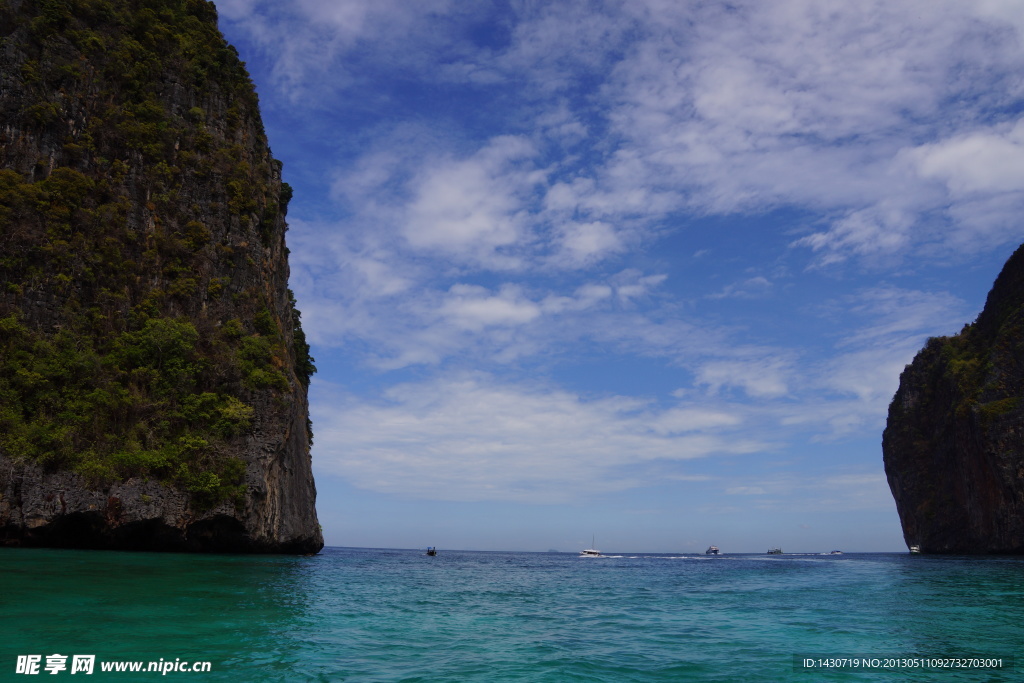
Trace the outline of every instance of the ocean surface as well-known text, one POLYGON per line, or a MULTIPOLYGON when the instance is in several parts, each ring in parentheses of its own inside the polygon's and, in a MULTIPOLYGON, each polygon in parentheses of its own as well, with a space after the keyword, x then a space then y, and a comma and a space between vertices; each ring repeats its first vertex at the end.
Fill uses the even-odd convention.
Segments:
POLYGON ((1024 681, 1024 558, 933 557, 898 554, 687 556, 655 553, 582 559, 574 554, 440 551, 434 558, 419 550, 328 548, 315 557, 190 555, 0 548, 0 680, 241 681, 900 681, 1024 681), (132 662, 157 664, 157 671, 130 672, 132 662), (1002 660, 997 668, 976 668, 983 660, 1002 660))

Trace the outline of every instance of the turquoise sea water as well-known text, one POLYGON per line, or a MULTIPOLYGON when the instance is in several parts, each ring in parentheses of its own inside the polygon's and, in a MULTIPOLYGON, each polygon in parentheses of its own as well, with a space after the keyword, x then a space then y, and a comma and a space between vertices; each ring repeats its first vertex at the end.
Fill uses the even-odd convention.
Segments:
POLYGON ((1024 679, 1024 558, 953 558, 897 554, 680 556, 638 555, 589 559, 567 554, 444 551, 431 559, 421 551, 328 548, 315 557, 209 556, 22 549, 0 549, 0 680, 393 681, 713 681, 924 680, 1007 681, 1024 679), (802 668, 803 658, 987 657, 1004 659, 1002 670, 802 668), (103 661, 210 662, 210 672, 101 672, 103 661), (96 655, 94 673, 70 673, 72 655, 96 655), (40 655, 39 674, 18 674, 18 656, 40 655), (43 669, 50 654, 68 656, 67 669, 51 674, 43 669))

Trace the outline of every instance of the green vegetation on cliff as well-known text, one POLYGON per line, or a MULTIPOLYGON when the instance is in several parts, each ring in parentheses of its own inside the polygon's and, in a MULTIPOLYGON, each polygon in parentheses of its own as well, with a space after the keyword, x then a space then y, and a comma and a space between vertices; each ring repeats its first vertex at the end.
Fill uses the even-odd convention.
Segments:
POLYGON ((235 457, 217 457, 222 441, 248 432, 255 411, 230 393, 208 391, 209 363, 216 362, 219 343, 201 353, 198 332, 189 321, 163 318, 148 319, 141 330, 124 332, 105 339, 65 331, 49 336, 33 333, 13 315, 0 319, 0 357, 0 447, 10 456, 34 459, 50 467, 72 467, 95 480, 141 475, 174 480, 195 493, 216 499, 233 495, 245 465, 235 457))
POLYGON ((1010 305, 1000 302, 1002 306, 997 325, 993 326, 983 319, 965 326, 958 335, 928 339, 926 351, 937 354, 947 382, 956 389, 957 400, 955 411, 961 418, 975 411, 986 419, 1012 411, 1022 399, 1024 369, 1020 364, 1024 356, 1024 304, 1010 305))
POLYGON ((287 283, 283 218, 292 190, 280 180, 280 165, 270 155, 259 119, 256 95, 242 62, 217 31, 215 7, 205 0, 23 0, 0 8, 0 113, 8 127, 0 136, 0 423, 0 453, 82 473, 95 483, 136 476, 155 478, 188 488, 202 505, 239 497, 244 487, 245 464, 237 455, 240 445, 259 423, 259 406, 280 405, 307 384, 315 369, 287 283))

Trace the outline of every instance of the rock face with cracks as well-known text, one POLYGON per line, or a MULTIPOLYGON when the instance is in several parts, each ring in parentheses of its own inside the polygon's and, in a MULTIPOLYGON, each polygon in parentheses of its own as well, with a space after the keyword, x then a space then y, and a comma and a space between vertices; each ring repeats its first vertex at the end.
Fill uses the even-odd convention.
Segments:
POLYGON ((884 468, 897 506, 907 546, 919 546, 922 553, 991 554, 1024 554, 1024 337, 1024 245, 1012 255, 997 278, 979 317, 954 337, 932 338, 901 375, 899 388, 891 404, 883 441, 884 468))
POLYGON ((231 552, 317 552, 324 545, 316 514, 306 387, 314 368, 289 288, 285 214, 291 194, 265 137, 255 92, 239 56, 218 32, 215 7, 204 0, 8 0, 0 10, 0 545, 231 552))

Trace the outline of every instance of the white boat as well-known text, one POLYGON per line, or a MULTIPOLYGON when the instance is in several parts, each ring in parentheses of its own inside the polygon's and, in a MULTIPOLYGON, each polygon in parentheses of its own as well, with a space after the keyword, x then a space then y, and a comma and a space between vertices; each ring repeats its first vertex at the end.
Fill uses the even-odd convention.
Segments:
MULTIPOLYGON (((593 548, 585 549, 580 551, 580 557, 602 557, 600 551, 592 547, 593 548)), ((593 537, 592 539, 592 546, 595 545, 593 537)))
POLYGON ((718 547, 713 545, 711 545, 706 551, 705 555, 718 555, 720 551, 718 547))
POLYGON ((921 552, 920 547, 919 545, 911 545, 909 549, 909 552, 913 554, 918 554, 921 552))

